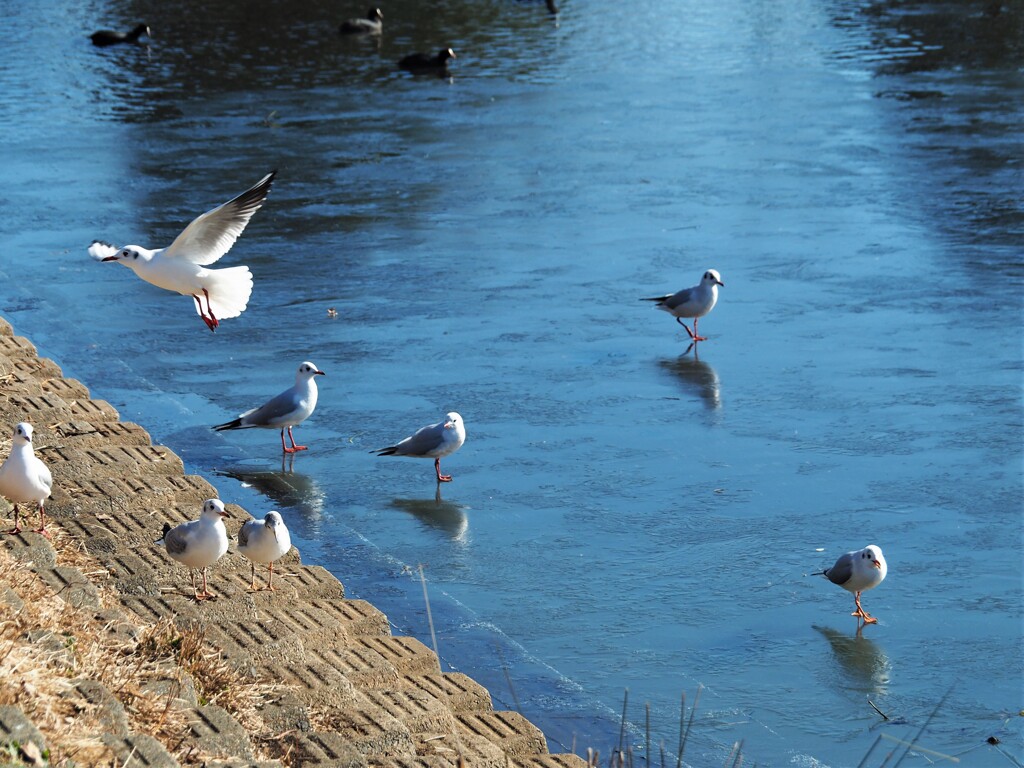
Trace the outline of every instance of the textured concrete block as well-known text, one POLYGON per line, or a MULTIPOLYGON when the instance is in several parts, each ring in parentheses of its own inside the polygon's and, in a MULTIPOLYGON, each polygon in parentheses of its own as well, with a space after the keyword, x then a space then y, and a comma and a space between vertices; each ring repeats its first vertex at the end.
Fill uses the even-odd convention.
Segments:
POLYGON ((117 737, 127 737, 129 733, 129 724, 127 715, 123 705, 105 686, 97 681, 88 679, 73 681, 73 688, 65 694, 70 698, 81 701, 79 706, 83 707, 87 706, 95 708, 95 715, 103 731, 117 737))
POLYGON ((110 734, 104 734, 101 741, 112 750, 122 766, 145 766, 149 768, 178 768, 179 764, 163 746, 160 742, 148 735, 134 734, 123 738, 110 734))
POLYGON ((44 582, 66 603, 74 607, 98 610, 100 606, 98 591, 95 585, 76 568, 63 566, 36 568, 35 571, 44 582))
POLYGON ((30 742, 36 745, 40 751, 45 751, 46 747, 45 739, 34 725, 17 706, 0 706, 0 742, 16 742, 23 745, 30 742))
POLYGON ((548 752, 546 741, 541 731, 521 714, 514 712, 500 711, 495 712, 460 713, 457 716, 459 721, 467 731, 481 736, 499 747, 501 751, 515 758, 522 756, 548 752))
POLYGON ((191 709, 189 721, 189 732, 184 742, 193 745, 201 752, 215 756, 252 759, 252 747, 246 730, 221 707, 212 705, 191 709))
POLYGON ((422 691, 447 704, 453 712, 465 712, 488 711, 493 709, 492 699, 486 688, 462 673, 435 673, 420 675, 405 675, 402 679, 402 686, 422 691))

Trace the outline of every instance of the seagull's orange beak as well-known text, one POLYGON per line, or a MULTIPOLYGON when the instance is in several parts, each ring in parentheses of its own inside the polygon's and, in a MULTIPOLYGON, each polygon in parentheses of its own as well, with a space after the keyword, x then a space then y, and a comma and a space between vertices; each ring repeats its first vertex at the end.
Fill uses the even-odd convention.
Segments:
POLYGON ((880 569, 881 567, 881 563, 877 560, 873 560, 872 563, 873 567, 880 569))
POLYGON ((119 260, 119 255, 115 255, 113 256, 109 256, 102 259, 100 260, 103 262, 115 261, 119 260))
POLYGON ((324 376, 326 375, 325 372, 321 371, 322 370, 317 370, 316 372, 315 370, 315 375, 320 375, 324 376))

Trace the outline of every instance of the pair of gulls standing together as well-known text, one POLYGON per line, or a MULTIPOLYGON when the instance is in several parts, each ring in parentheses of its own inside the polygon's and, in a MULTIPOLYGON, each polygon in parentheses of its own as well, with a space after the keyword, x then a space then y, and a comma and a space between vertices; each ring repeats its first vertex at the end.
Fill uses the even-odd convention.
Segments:
MULTIPOLYGON (((223 518, 229 516, 223 503, 218 499, 208 499, 204 504, 200 518, 173 527, 165 522, 162 537, 155 542, 163 545, 171 558, 190 568, 194 596, 197 601, 213 597, 207 586, 207 569, 228 551, 228 537, 223 518), (202 570, 202 592, 196 588, 195 570, 202 570)), ((280 514, 276 511, 269 511, 263 520, 249 520, 241 527, 238 534, 238 551, 252 563, 251 589, 256 590, 256 564, 267 565, 269 572, 267 588, 273 591, 273 563, 291 550, 290 534, 280 514)))

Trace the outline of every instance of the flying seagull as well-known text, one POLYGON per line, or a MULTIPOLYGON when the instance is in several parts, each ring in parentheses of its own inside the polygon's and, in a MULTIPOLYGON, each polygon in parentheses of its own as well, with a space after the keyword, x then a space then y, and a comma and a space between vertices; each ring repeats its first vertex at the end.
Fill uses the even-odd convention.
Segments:
POLYGON ((193 298, 197 312, 211 331, 215 331, 222 319, 237 317, 245 310, 253 287, 253 277, 247 266, 240 266, 216 270, 204 268, 218 261, 233 245, 257 210, 263 205, 275 176, 277 171, 268 174, 249 190, 194 219, 168 247, 152 250, 136 245, 118 247, 102 241, 93 241, 87 252, 95 259, 104 262, 119 262, 134 271, 138 277, 158 287, 193 298))

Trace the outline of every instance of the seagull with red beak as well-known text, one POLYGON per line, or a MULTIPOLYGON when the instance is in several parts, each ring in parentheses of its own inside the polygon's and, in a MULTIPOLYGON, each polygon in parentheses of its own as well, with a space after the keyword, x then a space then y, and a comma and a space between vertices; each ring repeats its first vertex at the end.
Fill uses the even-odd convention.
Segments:
POLYGON ((299 366, 294 385, 276 396, 261 406, 242 413, 239 417, 233 420, 213 427, 217 431, 253 428, 280 429, 282 450, 289 454, 308 449, 303 445, 296 445, 291 429, 306 420, 313 412, 317 404, 318 390, 314 377, 327 375, 313 363, 306 361, 299 366), (286 446, 284 436, 286 428, 291 442, 291 448, 286 446))
POLYGON ((887 565, 881 549, 876 545, 869 545, 863 549, 847 553, 840 556, 832 567, 815 575, 824 575, 832 582, 853 593, 855 597, 856 611, 850 614, 864 620, 865 625, 877 623, 878 619, 869 615, 861 606, 860 597, 862 592, 877 586, 884 580, 887 574, 887 565))
POLYGON ((439 466, 440 459, 457 451, 465 442, 466 432, 462 417, 456 412, 449 412, 443 420, 435 424, 426 426, 394 445, 371 452, 379 456, 404 456, 435 459, 435 470, 438 482, 451 482, 452 475, 441 475, 439 466))
POLYGON ((197 312, 210 330, 215 332, 221 319, 237 317, 246 309, 253 285, 252 274, 246 266, 212 270, 205 267, 216 262, 228 252, 268 195, 276 171, 268 174, 249 190, 194 219, 167 248, 152 250, 136 245, 118 247, 102 241, 94 241, 87 251, 95 260, 103 262, 118 262, 133 270, 138 277, 160 288, 193 298, 197 312))
POLYGON ((656 307, 674 316, 679 324, 683 326, 692 341, 696 342, 707 340, 706 337, 699 336, 697 330, 697 320, 710 312, 718 301, 718 287, 725 287, 719 274, 715 269, 709 269, 703 274, 700 284, 668 295, 642 299, 646 301, 656 302, 656 307), (693 331, 684 323, 682 318, 693 318, 693 331))

